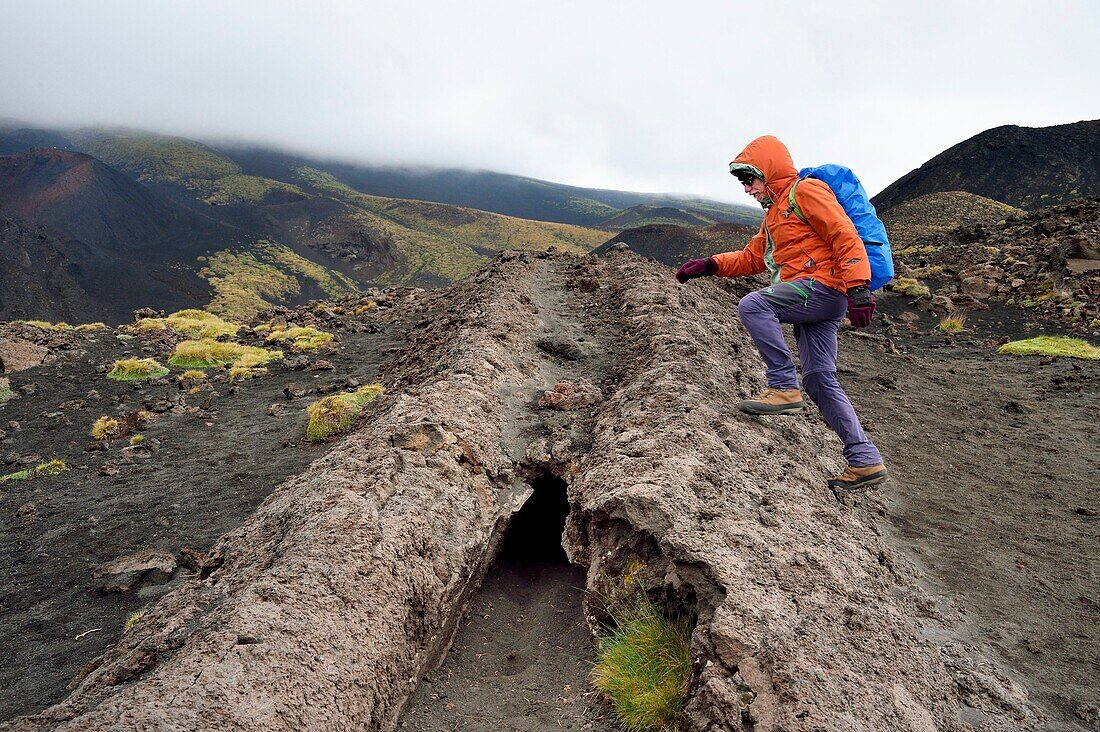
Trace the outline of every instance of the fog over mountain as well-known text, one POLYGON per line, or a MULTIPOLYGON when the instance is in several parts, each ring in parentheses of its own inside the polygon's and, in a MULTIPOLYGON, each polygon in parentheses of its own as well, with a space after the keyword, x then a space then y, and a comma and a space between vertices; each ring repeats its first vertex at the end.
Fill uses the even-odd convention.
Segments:
POLYGON ((388 6, 348 2, 273 5, 261 2, 158 4, 129 1, 95 4, 9 0, 0 6, 0 22, 11 31, 0 48, 0 115, 46 125, 118 124, 213 140, 228 138, 369 162, 437 165, 495 170, 580 186, 689 193, 736 201, 743 197, 726 172, 726 162, 756 134, 774 133, 789 144, 797 163, 845 162, 859 171, 872 194, 961 139, 1002 124, 1041 126, 1096 118, 1097 101, 1092 73, 1100 61, 1093 39, 1100 28, 1100 9, 1093 3, 1067 2, 1040 7, 1022 2, 876 4, 864 0, 797 7, 699 2, 681 6, 645 2, 631 5, 565 3, 537 9, 500 1, 461 6, 417 1, 388 6))

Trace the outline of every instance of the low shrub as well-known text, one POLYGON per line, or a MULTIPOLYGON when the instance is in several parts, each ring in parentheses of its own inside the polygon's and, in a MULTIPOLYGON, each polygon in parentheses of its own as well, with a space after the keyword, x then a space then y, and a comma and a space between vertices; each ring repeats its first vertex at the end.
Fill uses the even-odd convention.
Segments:
POLYGON ((101 322, 90 323, 82 324, 75 326, 74 330, 78 332, 89 332, 107 329, 107 324, 101 322))
POLYGON ((131 436, 129 443, 130 446, 135 446, 139 445, 144 442, 145 438, 142 434, 136 434, 131 436))
POLYGON ((126 359, 116 360, 112 370, 106 375, 114 380, 125 381, 158 378, 168 374, 169 370, 150 357, 140 359, 126 359))
POLYGON ((659 730, 676 730, 682 711, 682 703, 691 671, 690 639, 694 624, 688 616, 668 616, 644 595, 613 613, 613 626, 600 638, 597 661, 592 672, 593 683, 611 703, 625 728, 633 732, 647 732, 659 730))
POLYGON ((72 330, 73 326, 65 322, 51 323, 47 321, 35 320, 17 320, 12 323, 34 327, 42 330, 61 331, 72 330))
POLYGON ((998 348, 998 353, 1013 355, 1037 355, 1075 358, 1093 360, 1100 360, 1100 348, 1080 339, 1060 336, 1041 336, 1007 343, 998 348))
POLYGON ((365 406, 383 393, 381 384, 376 383, 361 387, 355 392, 326 396, 308 406, 309 422, 306 435, 311 442, 318 442, 345 431, 352 425, 365 406))
POLYGON ((0 483, 12 480, 23 480, 32 479, 43 476, 56 475, 69 470, 68 466, 63 460, 54 458, 48 462, 37 465, 33 468, 29 468, 5 475, 0 476, 0 483))
POLYGON ((2 404, 10 399, 14 396, 14 392, 10 387, 10 383, 8 379, 0 376, 0 404, 2 404))
POLYGON ((148 608, 144 607, 128 615, 124 625, 124 632, 128 632, 146 616, 148 608))
POLYGON ((282 351, 271 350, 229 342, 222 342, 209 339, 180 341, 168 361, 170 365, 191 369, 202 369, 240 363, 242 358, 248 356, 253 366, 283 358, 282 351))
POLYGON ((363 305, 356 307, 353 312, 355 316, 360 316, 377 308, 377 303, 374 301, 370 301, 363 305))
POLYGON ((179 378, 182 380, 198 380, 205 379, 206 375, 204 371, 195 369, 191 369, 183 372, 179 378))
POLYGON ((104 440, 120 436, 122 431, 120 423, 117 419, 107 416, 102 416, 94 422, 90 431, 91 436, 97 440, 104 440))
POLYGON ((288 343, 296 349, 304 351, 313 351, 331 342, 334 336, 330 333, 318 330, 311 327, 293 327, 285 328, 277 327, 266 337, 265 342, 279 341, 288 343))

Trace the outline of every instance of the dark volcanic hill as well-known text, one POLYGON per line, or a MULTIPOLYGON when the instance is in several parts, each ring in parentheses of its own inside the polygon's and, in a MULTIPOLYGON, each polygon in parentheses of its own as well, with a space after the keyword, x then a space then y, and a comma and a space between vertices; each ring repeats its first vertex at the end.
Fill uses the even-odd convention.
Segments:
POLYGON ((676 267, 687 259, 708 256, 723 252, 742 249, 758 230, 758 226, 735 224, 718 224, 706 227, 693 227, 665 224, 656 224, 637 227, 623 231, 593 251, 597 255, 602 255, 621 242, 631 250, 646 257, 652 258, 670 267, 676 267))
POLYGON ((130 311, 151 302, 167 308, 182 308, 209 301, 210 287, 196 274, 196 267, 178 267, 181 261, 194 262, 197 256, 235 241, 233 231, 167 200, 87 155, 54 149, 39 148, 0 158, 0 257, 5 263, 4 285, 26 296, 2 301, 4 317, 26 316, 37 318, 126 320, 130 311))
POLYGON ((871 200, 881 213, 905 201, 930 193, 948 191, 965 191, 1028 210, 1065 203, 1075 198, 1100 195, 1100 119, 1040 128, 1031 128, 1008 125, 987 130, 948 149, 893 183, 871 200))

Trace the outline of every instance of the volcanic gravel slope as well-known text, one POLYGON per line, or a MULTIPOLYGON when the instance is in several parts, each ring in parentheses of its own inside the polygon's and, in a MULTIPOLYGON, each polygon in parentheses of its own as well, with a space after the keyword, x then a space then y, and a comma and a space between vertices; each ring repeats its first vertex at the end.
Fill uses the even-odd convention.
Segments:
MULTIPOLYGON (((965 646, 932 641, 948 636, 908 563, 885 544, 859 500, 838 500, 822 483, 840 464, 838 441, 811 413, 795 418, 753 419, 736 412, 736 400, 762 387, 760 363, 733 312, 738 289, 711 280, 680 287, 665 268, 624 251, 601 259, 505 253, 481 271, 448 289, 425 294, 412 303, 405 346, 380 368, 388 390, 359 428, 301 473, 283 482, 240 527, 222 536, 198 572, 151 608, 144 619, 88 668, 68 698, 41 713, 0 725, 1 729, 393 729, 418 682, 438 665, 499 547, 510 518, 531 493, 530 484, 548 473, 566 481, 570 510, 563 539, 568 557, 585 571, 590 598, 607 598, 640 591, 697 616, 684 727, 690 730, 965 730, 960 714, 987 730, 1031 729, 1036 721, 1024 691, 965 646)), ((591 601, 587 611, 598 619, 602 602, 591 601)))

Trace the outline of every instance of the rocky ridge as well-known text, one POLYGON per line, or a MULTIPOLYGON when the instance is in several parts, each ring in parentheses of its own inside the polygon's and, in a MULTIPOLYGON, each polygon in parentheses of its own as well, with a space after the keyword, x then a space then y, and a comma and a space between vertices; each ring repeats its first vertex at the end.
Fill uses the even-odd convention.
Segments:
POLYGON ((585 569, 592 598, 641 589, 698 616, 691 649, 696 662, 687 704, 686 729, 703 731, 785 729, 964 730, 1028 729, 1035 722, 1024 691, 961 646, 928 641, 944 632, 907 563, 885 547, 859 498, 840 501, 821 487, 823 477, 841 464, 836 440, 815 417, 768 421, 739 415, 733 403, 761 386, 759 361, 741 324, 728 316, 739 290, 722 282, 677 286, 666 269, 623 251, 602 259, 506 252, 476 275, 450 288, 417 297, 405 345, 381 369, 388 392, 357 431, 273 492, 244 524, 223 537, 193 576, 151 608, 141 623, 87 669, 69 698, 41 713, 2 724, 0 730, 236 727, 242 729, 393 728, 418 680, 438 663, 513 514, 531 493, 530 483, 548 472, 566 481, 571 510, 563 541, 571 560, 585 569), (538 407, 547 392, 584 395, 561 410, 538 407))

